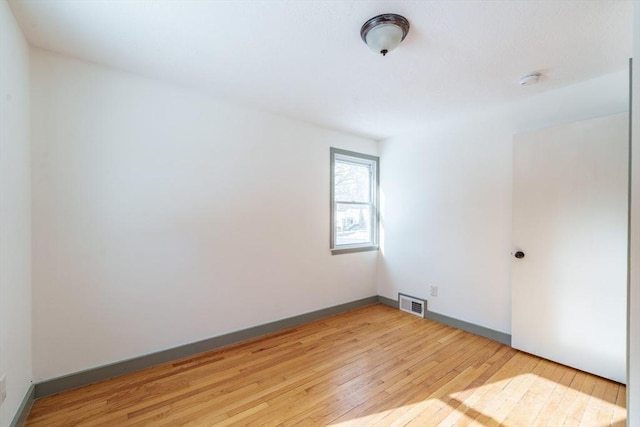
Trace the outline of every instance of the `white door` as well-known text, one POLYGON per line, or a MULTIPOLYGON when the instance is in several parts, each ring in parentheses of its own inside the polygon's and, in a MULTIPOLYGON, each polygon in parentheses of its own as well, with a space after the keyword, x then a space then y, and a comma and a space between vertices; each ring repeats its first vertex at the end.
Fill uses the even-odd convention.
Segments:
POLYGON ((623 383, 626 370, 626 316, 628 117, 626 113, 573 123, 514 136, 513 234, 515 255, 520 250, 524 258, 512 257, 512 347, 623 383))

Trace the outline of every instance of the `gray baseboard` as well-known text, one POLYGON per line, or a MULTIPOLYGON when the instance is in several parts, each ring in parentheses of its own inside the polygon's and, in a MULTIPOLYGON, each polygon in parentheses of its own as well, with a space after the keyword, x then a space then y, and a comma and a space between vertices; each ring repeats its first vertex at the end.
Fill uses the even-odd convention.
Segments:
POLYGON ((370 297, 292 317, 219 336, 150 354, 52 379, 35 384, 35 399, 40 398, 76 388, 100 381, 172 361, 178 359, 191 356, 225 346, 233 344, 290 328, 315 320, 378 302, 378 296, 370 297))
POLYGON ((391 299, 380 295, 378 297, 378 302, 385 305, 398 309, 399 308, 399 304, 398 300, 391 299))
POLYGON ((23 427, 26 423, 28 416, 32 406, 35 399, 35 388, 33 383, 29 388, 13 420, 10 425, 10 427, 23 427))
MULTIPOLYGON (((475 334, 501 343, 506 345, 511 346, 511 335, 471 323, 447 316, 429 311, 427 306, 427 310, 425 316, 427 319, 475 334)), ((398 301, 379 295, 378 298, 378 302, 391 307, 398 308, 398 301)))
MULTIPOLYGON (((381 296, 370 297, 280 320, 177 347, 95 368, 40 382, 32 387, 21 408, 26 420, 28 413, 24 408, 30 408, 33 400, 62 392, 118 376, 205 352, 297 326, 315 320, 378 302, 398 309, 398 301, 381 296)), ((425 318, 494 340, 507 345, 511 345, 511 336, 507 334, 457 319, 427 311, 425 318)), ((19 422, 20 418, 19 413, 14 422, 19 422)), ((19 426, 22 424, 12 424, 10 427, 19 426)))

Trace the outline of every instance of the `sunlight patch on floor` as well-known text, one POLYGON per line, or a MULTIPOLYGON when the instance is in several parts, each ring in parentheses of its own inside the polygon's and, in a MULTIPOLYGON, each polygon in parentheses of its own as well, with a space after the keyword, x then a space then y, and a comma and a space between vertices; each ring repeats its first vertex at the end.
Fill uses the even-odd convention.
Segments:
MULTIPOLYGON (((626 415, 623 397, 619 396, 600 382, 585 381, 569 385, 543 377, 534 373, 526 373, 450 393, 434 393, 427 399, 331 424, 332 427, 391 426, 418 425, 422 422, 431 422, 435 426, 445 426, 462 425, 468 426, 501 425, 514 427, 522 425, 547 425, 592 426, 625 425, 626 415)), ((585 373, 579 373, 589 379, 585 373)))

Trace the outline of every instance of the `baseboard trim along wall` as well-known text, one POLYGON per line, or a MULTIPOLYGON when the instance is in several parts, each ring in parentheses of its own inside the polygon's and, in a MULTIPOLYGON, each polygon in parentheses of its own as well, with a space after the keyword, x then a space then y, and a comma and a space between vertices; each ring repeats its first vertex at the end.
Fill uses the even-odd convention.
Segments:
MULTIPOLYGON (((501 343, 506 345, 511 346, 511 335, 468 322, 429 311, 427 303, 427 308, 425 318, 437 322, 481 336, 501 343)), ((382 296, 378 296, 378 302, 391 307, 398 308, 398 301, 382 296)))
MULTIPOLYGON (((40 382, 32 386, 11 427, 18 426, 22 416, 26 417, 34 399, 41 398, 118 376, 205 352, 297 326, 315 320, 378 302, 398 309, 398 301, 382 296, 373 296, 362 299, 261 325, 154 353, 40 382)), ((450 326, 511 346, 511 335, 471 323, 429 311, 427 306, 425 318, 450 326)))
POLYGON ((296 316, 253 327, 189 344, 91 369, 44 381, 35 384, 35 399, 41 398, 111 378, 212 350, 290 328, 322 318, 368 305, 378 303, 378 296, 370 297, 296 316))
POLYGON ((32 406, 35 399, 35 388, 33 383, 29 388, 13 420, 10 424, 10 427, 21 427, 25 425, 32 406))

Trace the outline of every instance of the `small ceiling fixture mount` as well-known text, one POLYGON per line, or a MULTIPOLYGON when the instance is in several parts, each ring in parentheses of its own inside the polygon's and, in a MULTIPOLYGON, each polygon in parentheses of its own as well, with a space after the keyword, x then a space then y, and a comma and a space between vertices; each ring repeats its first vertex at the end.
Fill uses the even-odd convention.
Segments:
POLYGON ((539 82, 542 76, 542 74, 538 72, 533 72, 535 73, 531 73, 521 76, 519 80, 519 84, 522 86, 526 86, 533 85, 539 82))
POLYGON ((409 21, 401 15, 393 14, 381 14, 370 19, 363 24, 360 33, 362 39, 374 52, 382 54, 384 57, 389 52, 397 47, 405 38, 410 28, 409 21))

